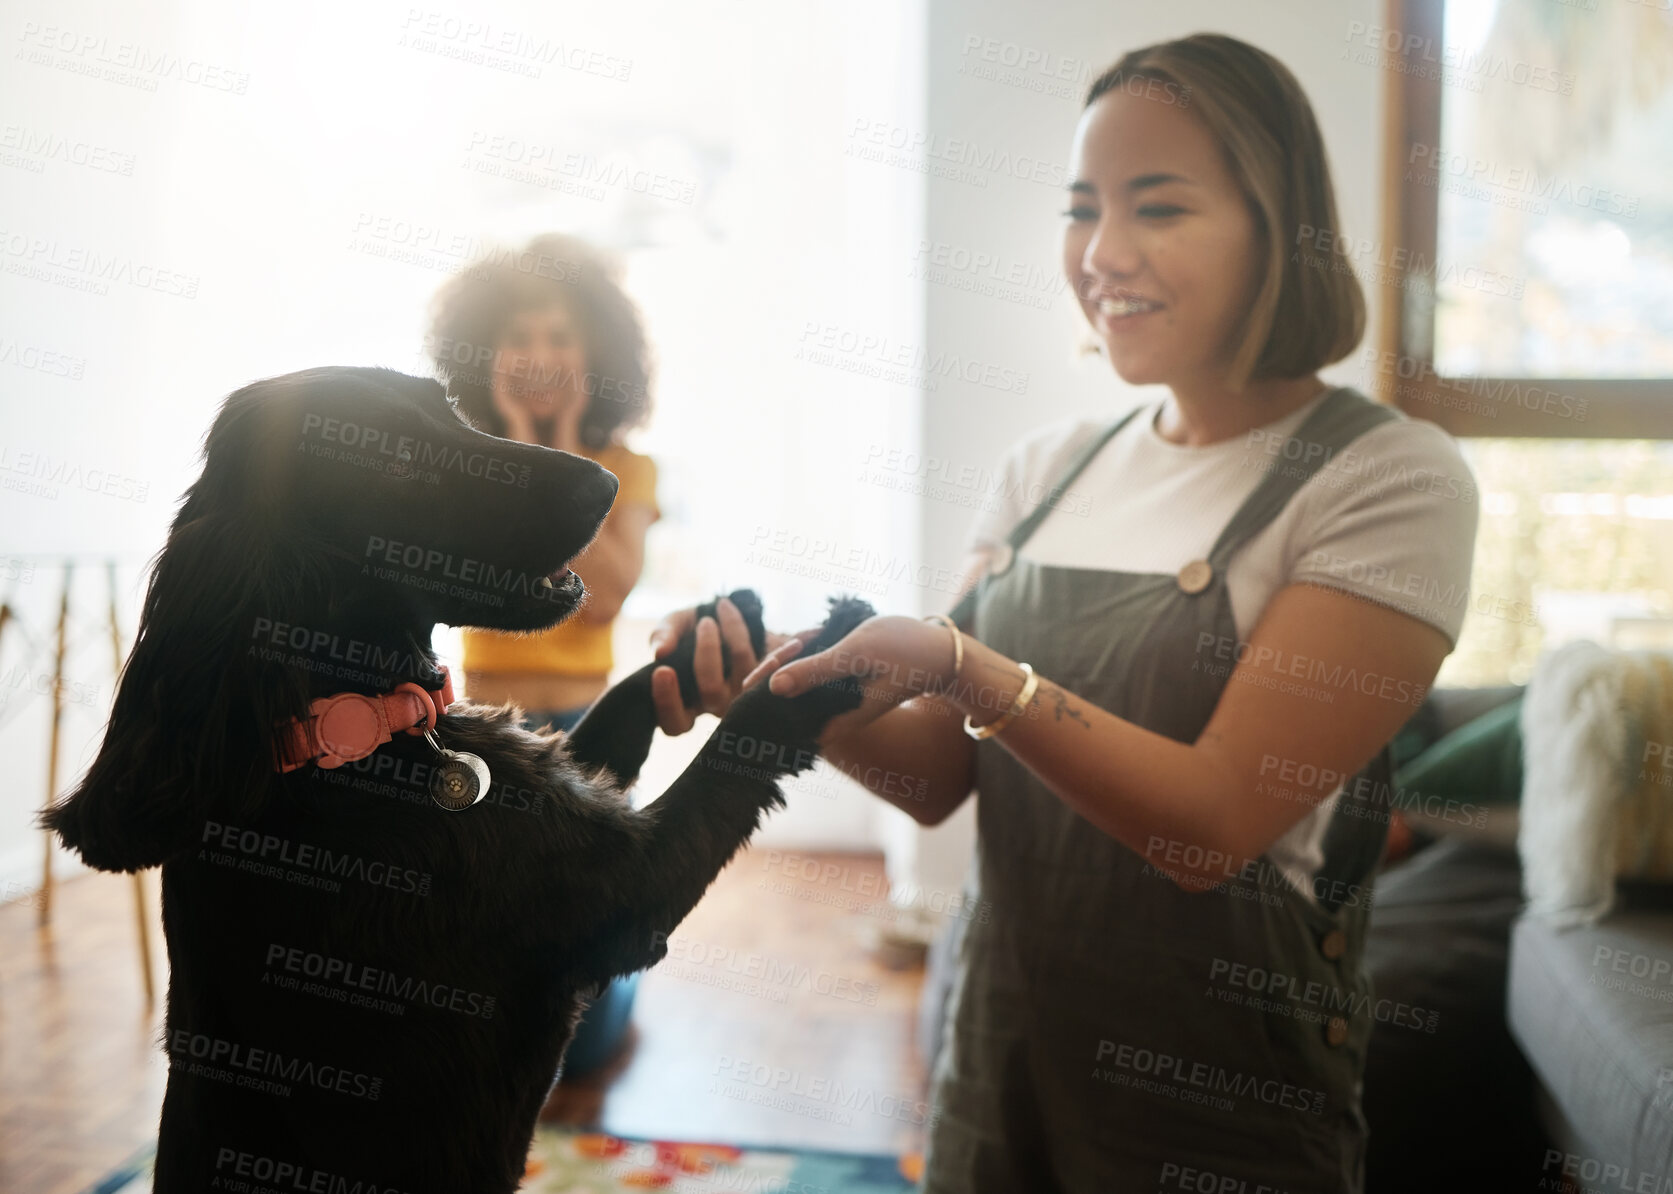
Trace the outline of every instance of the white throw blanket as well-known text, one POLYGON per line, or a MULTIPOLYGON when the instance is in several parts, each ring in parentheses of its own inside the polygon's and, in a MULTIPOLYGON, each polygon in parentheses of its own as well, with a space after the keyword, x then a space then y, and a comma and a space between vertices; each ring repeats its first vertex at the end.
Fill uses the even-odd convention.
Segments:
POLYGON ((1614 904, 1616 877, 1673 881, 1673 652, 1615 651, 1585 641, 1570 643, 1542 657, 1528 686, 1521 715, 1525 771, 1519 841, 1530 914, 1560 925, 1590 924, 1604 916, 1614 904))

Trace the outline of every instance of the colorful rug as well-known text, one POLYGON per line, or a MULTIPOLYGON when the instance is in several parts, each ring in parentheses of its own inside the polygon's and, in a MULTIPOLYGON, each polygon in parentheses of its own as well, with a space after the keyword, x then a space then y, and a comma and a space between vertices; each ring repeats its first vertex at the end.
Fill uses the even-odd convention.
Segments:
MULTIPOLYGON (((541 1126, 530 1152, 529 1169, 520 1190, 527 1194, 615 1194, 622 1191, 660 1190, 680 1194, 791 1194, 798 1191, 819 1191, 831 1194, 904 1194, 915 1189, 922 1162, 915 1154, 904 1157, 633 1140, 541 1126)), ((84 1194, 146 1194, 150 1191, 154 1146, 147 1146, 84 1194)))
POLYGON ((102 1179, 86 1190, 83 1194, 149 1194, 152 1184, 152 1165, 155 1153, 155 1145, 146 1146, 102 1179))

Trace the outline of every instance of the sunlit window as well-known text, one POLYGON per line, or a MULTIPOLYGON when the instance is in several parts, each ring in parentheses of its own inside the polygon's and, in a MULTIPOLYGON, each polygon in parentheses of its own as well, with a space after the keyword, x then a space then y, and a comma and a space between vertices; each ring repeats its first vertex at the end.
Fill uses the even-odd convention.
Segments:
POLYGON ((1455 653, 1445 662, 1438 685, 1525 683, 1540 652, 1580 638, 1627 649, 1673 649, 1673 445, 1663 441, 1537 440, 1461 440, 1481 490, 1481 512, 1468 615, 1455 653))
POLYGON ((1673 376, 1673 174, 1666 168, 1673 141, 1673 24, 1664 4, 1447 3, 1447 61, 1457 65, 1443 87, 1440 146, 1412 146, 1409 164, 1439 190, 1434 367, 1442 376, 1639 378, 1673 376))

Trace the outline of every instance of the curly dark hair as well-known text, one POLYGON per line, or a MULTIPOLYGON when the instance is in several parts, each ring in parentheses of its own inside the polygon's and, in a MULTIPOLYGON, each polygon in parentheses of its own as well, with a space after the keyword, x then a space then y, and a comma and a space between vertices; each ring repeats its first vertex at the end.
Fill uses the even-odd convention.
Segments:
POLYGON ((638 308, 621 287, 617 262, 580 239, 562 234, 544 234, 519 249, 497 248, 447 281, 433 297, 426 350, 461 414, 483 430, 503 437, 507 428, 493 404, 490 387, 496 347, 513 319, 521 313, 559 304, 567 309, 583 340, 588 371, 583 383, 589 400, 580 423, 581 442, 593 450, 607 445, 624 430, 644 423, 651 413, 651 356, 638 308))

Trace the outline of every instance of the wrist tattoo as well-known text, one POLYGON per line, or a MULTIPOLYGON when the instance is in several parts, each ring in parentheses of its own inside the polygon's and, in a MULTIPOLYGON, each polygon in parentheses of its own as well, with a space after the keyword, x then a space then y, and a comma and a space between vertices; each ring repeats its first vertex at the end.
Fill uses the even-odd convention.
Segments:
POLYGON ((1078 707, 1071 702, 1067 693, 1055 685, 1049 684, 1045 686, 1049 695, 1052 699, 1054 720, 1060 721, 1067 717, 1090 729, 1090 723, 1078 707))

